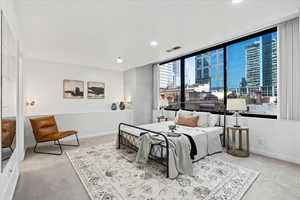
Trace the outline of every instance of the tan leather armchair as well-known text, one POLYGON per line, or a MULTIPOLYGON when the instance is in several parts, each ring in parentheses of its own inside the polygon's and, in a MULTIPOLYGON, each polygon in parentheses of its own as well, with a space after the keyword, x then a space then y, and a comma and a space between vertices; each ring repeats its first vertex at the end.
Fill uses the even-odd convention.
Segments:
POLYGON ((16 120, 2 120, 2 148, 10 148, 10 149, 13 153, 12 145, 15 137, 16 131, 16 120))
POLYGON ((56 155, 60 155, 63 153, 61 145, 62 146, 80 146, 77 134, 77 131, 72 130, 60 132, 57 127, 57 125, 54 116, 46 116, 48 117, 43 117, 30 119, 31 124, 33 132, 36 142, 36 144, 34 148, 34 152, 37 153, 49 154, 56 155), (49 142, 50 142, 53 141, 55 145, 59 145, 60 151, 60 153, 52 153, 37 151, 36 150, 38 143, 49 142), (75 135, 77 141, 76 145, 65 144, 61 144, 59 140, 66 137, 71 135, 75 135))

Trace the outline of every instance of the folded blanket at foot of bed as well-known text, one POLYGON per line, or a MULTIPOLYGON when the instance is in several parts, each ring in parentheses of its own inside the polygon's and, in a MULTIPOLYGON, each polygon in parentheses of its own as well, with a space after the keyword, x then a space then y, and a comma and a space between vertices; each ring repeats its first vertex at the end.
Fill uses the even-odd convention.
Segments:
MULTIPOLYGON (((191 152, 191 143, 189 138, 185 135, 181 135, 180 137, 170 137, 168 138, 169 146, 169 162, 173 163, 169 166, 170 179, 171 178, 176 178, 179 173, 182 174, 186 174, 192 176, 193 174, 193 168, 192 161, 190 156, 191 152)), ((143 163, 147 162, 151 149, 152 145, 161 143, 164 139, 160 136, 153 134, 144 134, 139 137, 138 142, 138 149, 139 149, 137 154, 136 161, 139 162, 143 163)))

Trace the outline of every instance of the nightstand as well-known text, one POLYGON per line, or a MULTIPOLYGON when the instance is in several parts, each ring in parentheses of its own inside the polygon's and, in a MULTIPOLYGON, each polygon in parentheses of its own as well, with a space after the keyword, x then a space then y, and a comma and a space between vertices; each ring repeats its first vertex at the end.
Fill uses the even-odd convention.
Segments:
POLYGON ((226 148, 228 153, 234 156, 241 157, 247 157, 250 155, 249 150, 249 128, 247 127, 227 127, 227 142, 226 140, 227 145, 226 148))

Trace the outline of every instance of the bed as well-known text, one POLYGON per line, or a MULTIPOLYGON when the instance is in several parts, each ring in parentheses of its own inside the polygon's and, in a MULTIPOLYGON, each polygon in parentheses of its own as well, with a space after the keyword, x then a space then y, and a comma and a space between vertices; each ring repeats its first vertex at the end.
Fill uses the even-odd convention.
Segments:
MULTIPOLYGON (((175 123, 172 121, 168 121, 166 122, 147 124, 139 126, 135 126, 128 124, 123 123, 119 124, 119 128, 117 140, 117 147, 125 146, 130 148, 138 152, 137 140, 141 134, 155 134, 159 135, 162 139, 161 143, 152 146, 149 158, 167 167, 166 177, 170 178, 174 178, 179 174, 174 170, 175 162, 169 148, 169 142, 168 137, 166 133, 169 132, 168 126, 175 123)), ((206 156, 222 151, 222 147, 221 138, 223 137, 224 129, 223 127, 206 127, 208 128, 194 127, 178 126, 176 132, 186 134, 192 137, 194 141, 195 145, 197 149, 197 153, 192 161, 196 162, 206 156)))

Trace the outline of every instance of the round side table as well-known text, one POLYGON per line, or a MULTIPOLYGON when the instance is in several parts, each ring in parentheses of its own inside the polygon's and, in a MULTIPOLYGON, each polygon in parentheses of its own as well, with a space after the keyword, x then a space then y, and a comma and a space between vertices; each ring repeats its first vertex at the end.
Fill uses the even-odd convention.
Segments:
POLYGON ((249 157, 250 153, 249 152, 249 128, 245 127, 227 127, 227 153, 228 153, 234 156, 241 157, 249 157), (237 138, 238 136, 238 140, 237 138))

